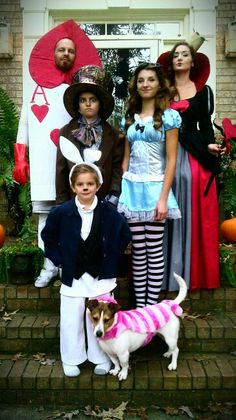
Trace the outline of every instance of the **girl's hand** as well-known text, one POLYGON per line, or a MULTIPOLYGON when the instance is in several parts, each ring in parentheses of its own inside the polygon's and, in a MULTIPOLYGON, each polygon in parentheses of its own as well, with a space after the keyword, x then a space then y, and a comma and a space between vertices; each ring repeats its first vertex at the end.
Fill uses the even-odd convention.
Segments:
POLYGON ((166 201, 160 199, 157 204, 156 207, 155 221, 156 220, 162 220, 166 219, 168 210, 167 211, 166 201))
POLYGON ((226 147, 221 148, 223 147, 219 144, 215 143, 208 145, 208 149, 209 153, 210 153, 215 156, 222 156, 224 155, 226 151, 226 147))

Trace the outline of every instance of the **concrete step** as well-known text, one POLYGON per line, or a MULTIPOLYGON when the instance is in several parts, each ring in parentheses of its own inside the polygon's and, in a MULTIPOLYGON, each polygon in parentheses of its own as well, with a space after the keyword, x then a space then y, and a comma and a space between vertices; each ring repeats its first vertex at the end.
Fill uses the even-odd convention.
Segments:
MULTIPOLYGON (((35 288, 33 284, 22 285, 0 284, 0 307, 5 306, 9 312, 19 309, 32 312, 50 312, 54 313, 59 311, 59 299, 60 281, 56 280, 51 286, 44 288, 35 288)), ((229 287, 225 286, 214 290, 202 290, 194 292, 189 292, 187 297, 182 304, 183 308, 188 308, 195 312, 196 311, 209 312, 213 311, 232 312, 236 312, 236 288, 229 287)), ((134 306, 133 290, 131 281, 124 277, 118 279, 118 285, 115 291, 115 296, 123 309, 128 309, 134 306)), ((174 299, 178 292, 173 292, 161 291, 160 299, 169 298, 167 299, 174 299)))
POLYGON ((22 404, 53 405, 57 406, 69 403, 78 407, 97 404, 101 406, 109 407, 111 403, 115 406, 126 400, 136 406, 172 406, 185 405, 195 407, 210 401, 221 402, 236 402, 236 357, 232 354, 227 353, 215 354, 208 354, 184 353, 180 351, 177 371, 168 371, 167 367, 168 361, 159 354, 152 352, 146 353, 144 348, 132 354, 130 361, 130 368, 129 375, 126 381, 119 382, 117 378, 110 375, 98 376, 93 373, 93 365, 87 362, 80 366, 81 370, 80 376, 76 378, 69 378, 64 376, 60 360, 57 356, 50 355, 50 361, 55 360, 53 365, 48 364, 44 365, 34 359, 33 355, 29 355, 14 361, 11 355, 0 355, 0 402, 6 404, 22 404))
MULTIPOLYGON (((41 352, 52 352, 59 353, 59 314, 55 313, 39 313, 39 314, 20 311, 10 316, 11 320, 0 318, 0 344, 1 352, 15 354, 20 352, 24 353, 41 352)), ((180 352, 228 352, 236 350, 235 346, 236 342, 236 312, 223 313, 219 311, 206 314, 198 312, 192 315, 184 311, 184 317, 181 321, 181 325, 179 339, 180 352)), ((155 347, 155 343, 150 343, 150 345, 155 347)))

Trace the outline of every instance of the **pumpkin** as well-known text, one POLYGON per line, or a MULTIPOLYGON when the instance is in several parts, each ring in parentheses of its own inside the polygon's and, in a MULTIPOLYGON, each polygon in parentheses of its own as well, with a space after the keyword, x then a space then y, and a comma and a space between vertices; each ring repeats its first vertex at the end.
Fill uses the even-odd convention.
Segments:
POLYGON ((229 219, 228 219, 222 222, 221 227, 221 233, 224 239, 225 239, 229 242, 234 243, 236 243, 236 217, 233 218, 229 219))
POLYGON ((5 241, 6 237, 6 233, 4 228, 0 223, 0 248, 2 247, 5 241))

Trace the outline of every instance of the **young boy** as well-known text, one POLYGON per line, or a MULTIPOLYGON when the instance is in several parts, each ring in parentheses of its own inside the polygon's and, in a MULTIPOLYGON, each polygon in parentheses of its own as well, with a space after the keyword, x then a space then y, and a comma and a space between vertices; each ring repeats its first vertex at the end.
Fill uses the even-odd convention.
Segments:
POLYGON ((124 218, 107 201, 99 201, 96 194, 103 182, 101 172, 95 164, 89 163, 73 165, 69 177, 71 188, 75 195, 72 199, 52 209, 48 217, 45 227, 42 232, 42 237, 45 247, 45 256, 57 266, 62 266, 61 304, 60 335, 60 347, 63 369, 66 376, 78 376, 80 372, 79 365, 88 360, 96 365, 93 373, 103 375, 109 372, 111 365, 110 361, 100 348, 93 333, 90 321, 86 313, 86 333, 84 324, 85 298, 93 298, 111 292, 116 286, 116 276, 120 257, 130 241, 131 236, 128 225, 124 218), (86 347, 86 335, 87 333, 87 350, 86 347))
MULTIPOLYGON (((86 151, 90 150, 97 153, 96 163, 101 170, 103 177, 103 184, 98 192, 98 198, 102 199, 106 198, 116 206, 120 192, 121 175, 122 175, 121 167, 124 151, 124 136, 120 134, 118 130, 113 127, 106 121, 113 112, 114 104, 114 99, 108 87, 105 71, 100 67, 93 65, 89 65, 80 68, 73 76, 73 84, 66 89, 63 100, 66 109, 72 118, 70 122, 60 129, 60 135, 66 138, 71 145, 77 149, 84 161, 86 151)), ((70 199, 73 195, 69 182, 69 173, 73 165, 73 161, 65 157, 59 144, 57 150, 56 175, 56 203, 60 204, 70 199)), ((39 276, 35 282, 35 287, 46 287, 52 279, 55 268, 49 260, 45 259, 45 264, 39 276)))

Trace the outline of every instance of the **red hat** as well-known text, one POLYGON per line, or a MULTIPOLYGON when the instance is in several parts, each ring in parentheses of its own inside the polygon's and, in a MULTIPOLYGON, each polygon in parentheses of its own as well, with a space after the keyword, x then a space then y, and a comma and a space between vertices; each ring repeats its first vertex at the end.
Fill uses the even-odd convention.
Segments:
MULTIPOLYGON (((200 91, 204 86, 205 85, 210 74, 210 63, 208 58, 205 54, 197 52, 196 53, 196 61, 195 66, 191 68, 190 75, 190 79, 195 83, 197 91, 200 91)), ((163 68, 166 73, 169 74, 169 57, 170 51, 168 51, 163 53, 158 57, 157 61, 163 68)))
POLYGON ((81 28, 72 20, 68 20, 54 28, 48 32, 38 40, 31 53, 29 61, 29 71, 34 81, 41 86, 51 88, 58 86, 63 83, 72 84, 72 76, 80 67, 91 64, 99 66, 102 66, 100 58, 96 49, 93 43, 81 28), (75 43, 76 49, 76 55, 74 63, 71 69, 66 72, 61 71, 55 64, 54 56, 54 52, 57 42, 64 38, 69 38, 75 43))

